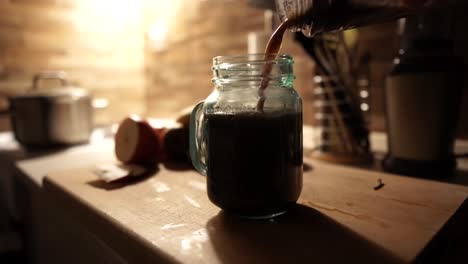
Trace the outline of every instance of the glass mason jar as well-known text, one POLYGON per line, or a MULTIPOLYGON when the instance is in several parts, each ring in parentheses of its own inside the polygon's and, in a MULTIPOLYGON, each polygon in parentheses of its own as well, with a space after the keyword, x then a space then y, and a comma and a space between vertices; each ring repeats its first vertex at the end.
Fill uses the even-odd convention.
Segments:
POLYGON ((293 87, 293 58, 287 55, 279 55, 276 59, 266 60, 264 54, 229 57, 222 56, 213 58, 214 90, 205 101, 198 104, 194 109, 191 117, 190 134, 190 149, 193 165, 201 173, 207 176, 207 184, 208 196, 213 203, 227 212, 246 218, 269 218, 283 213, 292 205, 296 203, 302 188, 302 168, 303 160, 302 137, 302 100, 293 87), (264 90, 260 89, 264 77, 269 79, 268 87, 264 90), (272 67, 269 75, 264 76, 264 69, 272 67), (263 101, 263 108, 258 108, 259 101, 263 101))

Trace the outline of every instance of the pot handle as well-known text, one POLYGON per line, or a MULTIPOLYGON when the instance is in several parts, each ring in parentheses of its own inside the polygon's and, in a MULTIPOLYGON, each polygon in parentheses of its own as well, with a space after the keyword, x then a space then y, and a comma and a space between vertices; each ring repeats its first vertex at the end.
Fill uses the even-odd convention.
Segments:
POLYGON ((68 82, 66 73, 62 71, 44 71, 36 74, 33 78, 33 85, 32 89, 35 90, 39 89, 39 82, 42 80, 57 80, 60 82, 63 87, 68 86, 68 82))

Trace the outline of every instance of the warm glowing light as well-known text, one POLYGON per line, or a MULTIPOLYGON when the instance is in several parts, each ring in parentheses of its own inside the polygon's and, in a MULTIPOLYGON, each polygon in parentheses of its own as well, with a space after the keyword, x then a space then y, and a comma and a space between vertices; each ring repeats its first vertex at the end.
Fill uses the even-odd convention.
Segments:
POLYGON ((150 47, 156 51, 160 51, 165 49, 167 45, 167 36, 169 29, 166 23, 156 23, 149 28, 148 33, 148 39, 150 47))
POLYGON ((108 107, 109 103, 108 99, 104 98, 100 98, 96 99, 93 99, 92 104, 93 108, 98 109, 104 109, 108 107))
POLYGON ((361 110, 365 112, 370 110, 370 108, 368 104, 366 103, 362 103, 360 106, 361 110))
POLYGON ((360 97, 363 98, 368 98, 369 96, 369 92, 365 90, 361 90, 360 93, 360 97))
POLYGON ((176 33, 185 28, 187 24, 192 18, 196 18, 199 13, 199 9, 200 1, 170 0, 162 0, 156 1, 146 0, 144 10, 145 22, 147 33, 148 46, 154 51, 162 51, 173 41, 179 37, 176 33))
POLYGON ((143 10, 143 0, 101 0, 97 1, 89 0, 82 0, 76 3, 78 3, 75 13, 75 26, 78 30, 88 32, 111 32, 118 33, 129 29, 130 28, 141 26, 143 21, 141 14, 143 10))
POLYGON ((144 0, 80 0, 75 2, 76 6, 70 13, 70 19, 77 33, 72 35, 71 41, 75 42, 77 47, 90 49, 88 57, 78 57, 76 59, 85 65, 89 64, 94 66, 102 64, 106 67, 112 66, 121 67, 141 67, 144 63, 145 31, 143 14, 144 10, 144 0))
POLYGON ((104 131, 101 129, 97 129, 92 132, 90 139, 91 142, 100 142, 105 139, 106 136, 105 131, 104 131))

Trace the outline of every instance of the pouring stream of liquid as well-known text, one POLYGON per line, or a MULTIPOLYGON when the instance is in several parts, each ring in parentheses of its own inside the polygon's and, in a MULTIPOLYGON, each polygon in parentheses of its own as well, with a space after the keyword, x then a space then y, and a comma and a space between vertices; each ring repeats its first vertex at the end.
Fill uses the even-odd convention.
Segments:
POLYGON ((264 60, 267 61, 264 68, 262 72, 262 79, 258 93, 260 98, 257 104, 257 111, 263 112, 264 104, 266 99, 264 93, 265 90, 268 86, 270 80, 269 76, 272 70, 274 62, 273 61, 277 58, 281 48, 284 34, 290 23, 288 21, 290 20, 286 20, 281 23, 271 36, 266 47, 265 52, 264 60))

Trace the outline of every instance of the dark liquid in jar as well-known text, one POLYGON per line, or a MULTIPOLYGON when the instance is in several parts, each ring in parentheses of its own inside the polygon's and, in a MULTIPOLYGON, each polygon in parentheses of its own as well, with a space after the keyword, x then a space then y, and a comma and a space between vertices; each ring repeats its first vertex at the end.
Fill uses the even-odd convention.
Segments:
POLYGON ((251 217, 256 216, 267 216, 286 211, 288 207, 296 202, 302 189, 302 113, 271 113, 249 112, 247 113, 225 114, 216 113, 206 115, 208 168, 207 175, 208 196, 212 202, 224 210, 238 215, 251 217))

